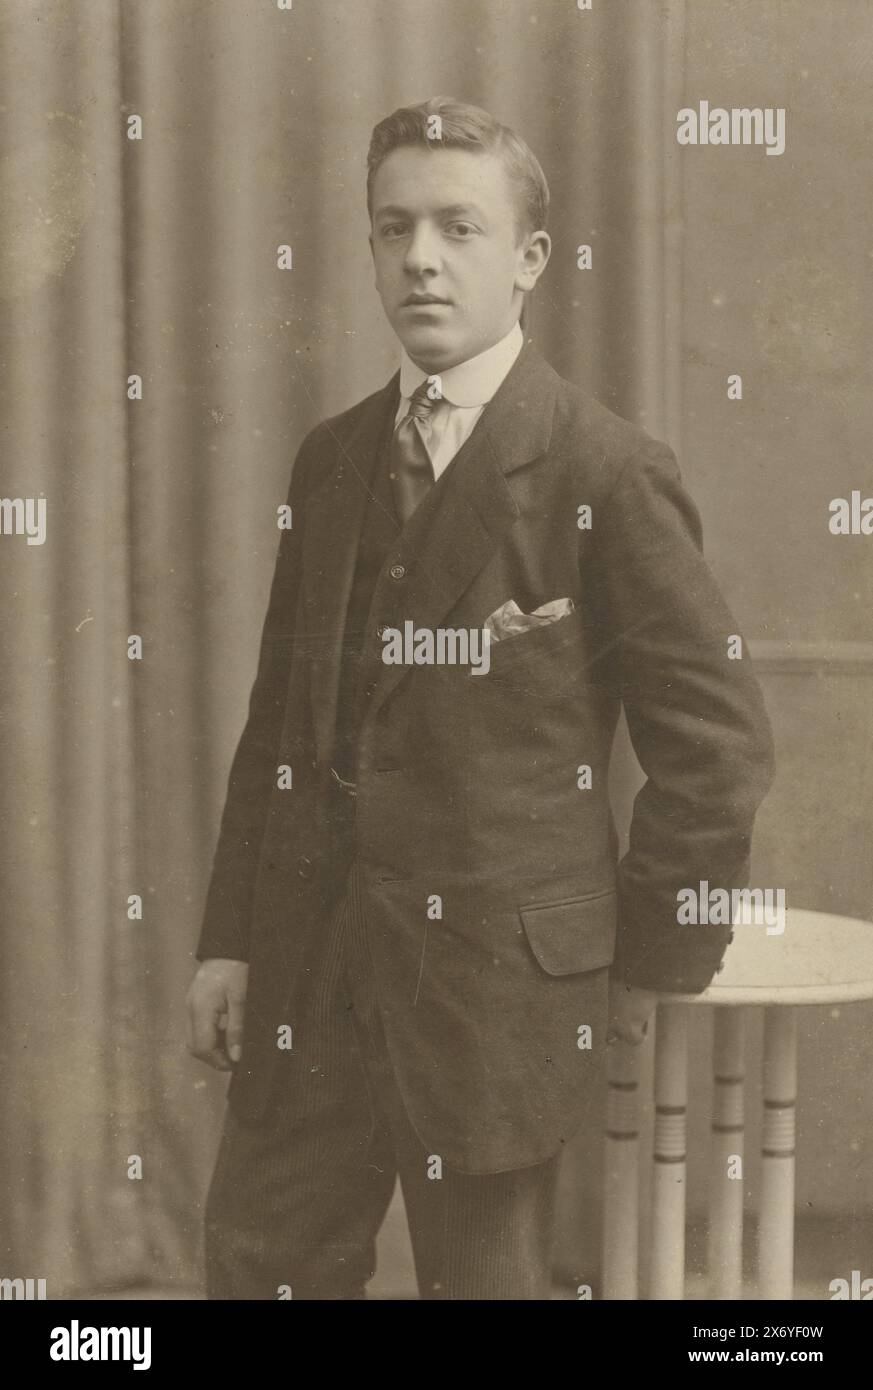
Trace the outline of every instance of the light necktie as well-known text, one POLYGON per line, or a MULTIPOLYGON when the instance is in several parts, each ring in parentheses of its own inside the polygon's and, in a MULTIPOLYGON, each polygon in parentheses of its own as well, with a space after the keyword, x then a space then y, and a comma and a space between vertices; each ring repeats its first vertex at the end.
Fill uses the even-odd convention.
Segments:
POLYGON ((441 404, 441 398, 434 400, 428 396, 429 382, 426 378, 411 396, 408 412, 396 427, 392 438, 390 462, 390 474, 396 509, 401 520, 405 524, 435 481, 430 457, 415 421, 428 419, 435 406, 441 404))

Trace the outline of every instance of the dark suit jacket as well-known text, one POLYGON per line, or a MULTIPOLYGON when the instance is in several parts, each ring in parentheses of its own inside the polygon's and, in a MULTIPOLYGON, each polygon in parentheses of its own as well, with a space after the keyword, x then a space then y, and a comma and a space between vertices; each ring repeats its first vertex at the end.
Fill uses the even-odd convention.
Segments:
MULTIPOLYGON (((580 1024, 594 1026, 596 1054, 602 1046, 608 966, 642 987, 700 992, 711 979, 726 946, 730 928, 677 925, 677 891, 707 881, 712 888, 745 885, 754 815, 773 775, 770 728, 749 661, 728 659, 728 638, 739 631, 702 557, 699 518, 670 451, 563 380, 527 343, 438 488, 425 499, 388 558, 372 600, 367 675, 374 689, 359 740, 357 847, 386 1037, 410 1117, 430 1150, 466 1172, 532 1165, 555 1152, 585 1118, 593 1053, 578 1046, 580 1024), (572 598, 576 610, 556 622, 491 646, 491 673, 475 676, 460 666, 386 666, 379 626, 476 627, 510 597, 526 612, 560 596, 572 598), (635 802, 629 851, 619 865, 607 793, 607 765, 621 703, 646 781, 635 802), (591 530, 576 525, 580 503, 592 507, 591 530), (579 790, 577 768, 592 768, 593 788, 579 790), (432 894, 442 899, 441 920, 427 916, 432 894)), ((376 440, 399 399, 397 374, 383 389, 310 432, 299 450, 289 491, 294 527, 282 535, 248 719, 233 764, 197 956, 250 960, 244 1058, 231 1081, 230 1100, 242 1115, 257 1117, 280 1087, 304 1116, 317 1102, 318 1040, 300 1038, 291 1054, 276 1047, 279 1024, 294 1024, 304 989, 317 977, 326 914, 335 895, 328 832, 335 802, 330 778, 344 619, 376 440), (280 764, 293 766, 293 789, 276 789, 280 764)))

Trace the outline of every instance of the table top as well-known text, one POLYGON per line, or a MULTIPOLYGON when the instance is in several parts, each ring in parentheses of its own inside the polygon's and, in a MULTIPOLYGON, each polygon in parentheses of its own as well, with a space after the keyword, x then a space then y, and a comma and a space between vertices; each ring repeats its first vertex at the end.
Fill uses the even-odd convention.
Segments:
POLYGON ((808 1005, 859 1001, 873 998, 873 923, 861 920, 801 909, 786 910, 784 933, 767 935, 767 928, 760 924, 738 924, 733 927, 734 939, 725 953, 723 968, 702 994, 658 994, 660 1002, 738 1006, 743 1005, 808 1005))

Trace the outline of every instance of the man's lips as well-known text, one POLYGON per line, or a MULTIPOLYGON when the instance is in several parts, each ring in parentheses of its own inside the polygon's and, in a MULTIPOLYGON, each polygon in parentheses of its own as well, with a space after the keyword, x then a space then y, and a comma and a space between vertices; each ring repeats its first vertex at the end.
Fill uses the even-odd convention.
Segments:
POLYGON ((403 302, 403 307, 424 307, 430 305, 448 305, 449 301, 440 298, 435 296, 425 295, 409 295, 403 302))

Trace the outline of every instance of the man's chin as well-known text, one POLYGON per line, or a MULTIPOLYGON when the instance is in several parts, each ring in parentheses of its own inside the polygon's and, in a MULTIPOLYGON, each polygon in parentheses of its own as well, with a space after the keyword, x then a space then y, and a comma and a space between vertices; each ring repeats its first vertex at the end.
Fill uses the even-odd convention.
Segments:
POLYGON ((466 359, 463 345, 455 338, 439 332, 406 332, 398 336, 409 357, 423 370, 431 371, 446 370, 466 359))

